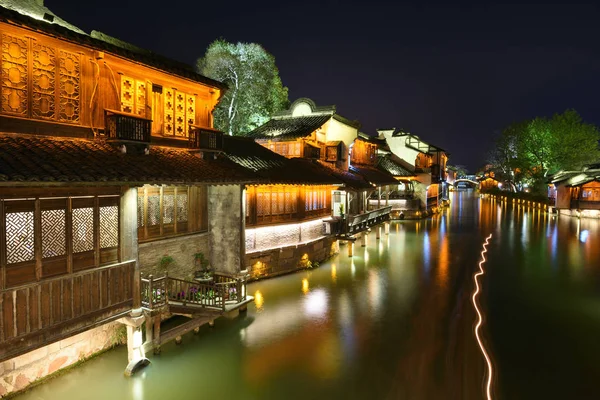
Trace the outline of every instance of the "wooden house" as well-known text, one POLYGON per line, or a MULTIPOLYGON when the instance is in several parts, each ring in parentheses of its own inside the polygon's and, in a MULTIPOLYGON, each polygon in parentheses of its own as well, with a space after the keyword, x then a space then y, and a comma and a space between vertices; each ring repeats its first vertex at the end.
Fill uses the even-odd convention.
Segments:
MULTIPOLYGON (((196 73, 192 68, 94 31, 90 35, 58 18, 39 1, 24 0, 0 9, 0 361, 9 360, 0 380, 0 396, 26 387, 29 383, 110 345, 107 335, 124 323, 127 327, 130 359, 143 358, 139 327, 150 311, 156 293, 169 294, 171 281, 164 280, 158 290, 139 273, 163 273, 158 268, 165 256, 171 260, 170 273, 182 281, 193 276, 195 254, 203 252, 218 272, 233 274, 243 271, 244 227, 244 184, 261 180, 255 173, 227 159, 215 157, 210 145, 221 136, 212 129, 212 110, 226 86, 196 73)), ((154 317, 147 322, 147 340, 161 342, 151 326, 158 320, 154 317)), ((221 310, 230 309, 223 296, 221 310)))
POLYGON ((424 187, 418 189, 423 206, 429 211, 436 211, 448 194, 446 179, 447 177, 446 166, 448 158, 448 154, 445 150, 424 141, 415 135, 393 129, 382 129, 378 130, 380 139, 385 139, 392 153, 409 163, 417 176, 416 181, 424 187))
POLYGON ((554 200, 554 206, 560 214, 566 215, 596 218, 600 218, 600 164, 595 164, 586 167, 579 171, 562 171, 556 174, 551 177, 551 190, 554 200))

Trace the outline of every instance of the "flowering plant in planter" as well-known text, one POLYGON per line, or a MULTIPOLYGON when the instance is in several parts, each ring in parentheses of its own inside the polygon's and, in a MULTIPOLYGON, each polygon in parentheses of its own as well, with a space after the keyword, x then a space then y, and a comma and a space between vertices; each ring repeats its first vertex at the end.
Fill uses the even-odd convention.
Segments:
POLYGON ((212 271, 209 266, 209 261, 202 252, 194 253, 194 257, 196 268, 200 267, 201 268, 195 271, 195 279, 212 279, 212 271))

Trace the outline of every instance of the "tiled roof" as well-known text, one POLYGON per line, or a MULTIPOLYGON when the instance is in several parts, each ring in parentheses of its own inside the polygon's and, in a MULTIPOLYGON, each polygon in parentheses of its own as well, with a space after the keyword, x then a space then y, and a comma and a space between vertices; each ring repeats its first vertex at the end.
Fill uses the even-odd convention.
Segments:
POLYGON ((64 183, 83 184, 87 183, 102 184, 157 184, 232 183, 241 183, 262 181, 254 172, 242 168, 226 159, 207 161, 193 155, 186 150, 152 146, 148 155, 122 154, 120 150, 103 140, 64 139, 18 134, 0 134, 0 184, 9 185, 35 182, 50 184, 64 183))
MULTIPOLYGON (((134 46, 119 46, 113 43, 86 34, 66 22, 62 25, 37 19, 8 8, 2 7, 3 1, 0 5, 0 22, 10 23, 23 26, 30 29, 59 37, 64 40, 79 44, 94 49, 107 52, 154 67, 161 70, 192 80, 203 83, 216 88, 226 89, 227 85, 199 74, 189 65, 168 58, 149 51, 140 49, 134 46), (73 27, 68 29, 67 25, 73 27)), ((27 1, 31 4, 31 0, 27 1)))
POLYGON ((356 190, 371 189, 372 185, 368 182, 360 175, 351 172, 338 169, 324 162, 319 162, 323 167, 328 169, 330 174, 341 181, 344 185, 347 188, 356 190))
POLYGON ((398 182, 393 176, 386 172, 380 170, 374 167, 363 165, 352 165, 348 168, 351 172, 356 173, 362 176, 369 182, 374 185, 378 185, 397 184, 398 182))
POLYGON ((404 177, 415 176, 414 172, 410 171, 410 164, 393 154, 389 155, 383 155, 378 157, 377 167, 382 170, 396 177, 404 177))
POLYGON ((287 118, 277 119, 271 119, 266 123, 246 135, 255 139, 289 140, 306 137, 327 122, 331 117, 331 115, 316 115, 312 116, 307 116, 287 118))
POLYGON ((260 145, 249 138, 240 137, 224 136, 224 155, 230 160, 243 167, 255 172, 259 176, 270 183, 289 184, 341 184, 340 180, 331 175, 326 168, 310 161, 296 158, 289 159, 274 152, 260 145))
POLYGON ((600 181, 600 170, 599 165, 594 165, 583 169, 582 171, 561 171, 554 175, 550 177, 550 182, 561 185, 570 186, 578 186, 594 181, 600 181))

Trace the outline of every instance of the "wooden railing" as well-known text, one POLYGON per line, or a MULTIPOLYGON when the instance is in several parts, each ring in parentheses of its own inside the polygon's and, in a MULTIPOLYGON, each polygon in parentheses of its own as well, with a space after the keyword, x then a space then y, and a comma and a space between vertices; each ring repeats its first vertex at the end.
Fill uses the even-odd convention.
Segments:
POLYGON ((141 117, 135 115, 114 110, 105 109, 105 134, 108 138, 113 139, 124 140, 138 142, 149 143, 151 138, 151 124, 152 120, 141 117))
POLYGON ((346 228, 347 232, 340 232, 337 234, 353 234, 367 229, 372 226, 383 222, 389 220, 391 211, 392 211, 392 206, 387 206, 369 212, 348 217, 348 222, 346 228))
POLYGON ((246 279, 234 277, 224 274, 214 273, 212 282, 205 283, 197 282, 166 276, 155 279, 151 276, 141 279, 142 306, 149 309, 155 309, 169 304, 169 302, 186 305, 192 305, 204 308, 216 308, 224 311, 227 305, 234 305, 246 300, 246 279))
POLYGON ((70 274, 0 291, 0 361, 7 359, 69 336, 94 326, 98 323, 119 317, 130 311, 133 304, 133 281, 135 270, 135 261, 129 261, 70 274))
POLYGON ((208 150, 217 151, 223 149, 223 133, 219 131, 211 130, 204 128, 196 126, 191 126, 189 134, 189 148, 192 149, 208 150))

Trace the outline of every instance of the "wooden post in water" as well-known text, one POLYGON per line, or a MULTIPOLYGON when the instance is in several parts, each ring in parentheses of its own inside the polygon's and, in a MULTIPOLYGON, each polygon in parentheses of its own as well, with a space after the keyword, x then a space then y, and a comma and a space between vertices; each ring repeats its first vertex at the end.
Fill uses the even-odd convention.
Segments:
POLYGON ((353 241, 349 241, 347 242, 348 248, 348 255, 349 257, 353 257, 353 251, 354 243, 353 241))

